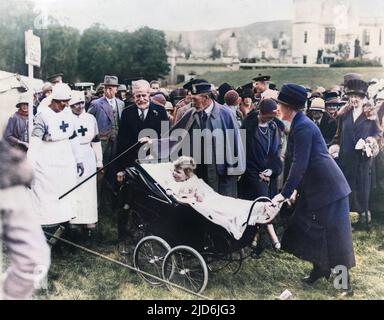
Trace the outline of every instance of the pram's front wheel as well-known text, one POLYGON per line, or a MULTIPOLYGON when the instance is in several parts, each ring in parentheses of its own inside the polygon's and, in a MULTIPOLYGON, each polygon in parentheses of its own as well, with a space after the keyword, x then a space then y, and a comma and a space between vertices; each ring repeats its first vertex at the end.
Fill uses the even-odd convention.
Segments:
MULTIPOLYGON (((162 268, 163 262, 167 254, 171 249, 169 245, 166 241, 159 237, 153 236, 149 236, 140 240, 136 246, 134 252, 134 267, 139 270, 155 276, 162 279, 162 268)), ((154 286, 160 286, 164 283, 148 275, 138 272, 139 275, 147 282, 154 286)))
MULTIPOLYGON (((208 282, 208 269, 205 261, 201 254, 191 247, 185 246, 178 246, 169 251, 165 258, 162 269, 163 279, 179 286, 199 294, 204 291, 208 282)), ((169 289, 175 288, 171 284, 167 284, 169 289)))

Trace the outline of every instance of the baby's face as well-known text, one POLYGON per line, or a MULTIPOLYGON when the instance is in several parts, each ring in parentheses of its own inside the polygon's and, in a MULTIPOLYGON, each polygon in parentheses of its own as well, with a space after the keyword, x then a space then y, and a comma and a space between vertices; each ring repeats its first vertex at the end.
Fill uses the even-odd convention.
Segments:
POLYGON ((185 170, 179 169, 174 169, 173 174, 173 176, 176 182, 181 182, 187 180, 187 177, 184 171, 185 170))

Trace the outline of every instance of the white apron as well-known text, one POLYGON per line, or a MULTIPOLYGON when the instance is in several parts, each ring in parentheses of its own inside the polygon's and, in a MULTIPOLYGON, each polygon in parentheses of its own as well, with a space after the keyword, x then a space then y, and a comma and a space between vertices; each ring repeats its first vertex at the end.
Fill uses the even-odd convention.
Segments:
MULTIPOLYGON (((65 111, 56 113, 49 108, 45 108, 36 116, 44 121, 47 133, 52 141, 43 141, 39 144, 37 152, 33 152, 34 176, 30 191, 32 206, 34 212, 40 225, 51 225, 71 221, 75 216, 75 205, 76 203, 74 193, 70 194, 61 200, 58 198, 77 184, 77 172, 75 156, 69 138, 74 134, 74 123, 72 115, 65 111)), ((35 147, 32 144, 31 148, 35 147)))
MULTIPOLYGON (((82 177, 78 177, 78 184, 96 172, 96 156, 91 144, 92 141, 98 133, 96 120, 93 115, 87 113, 83 113, 79 116, 74 116, 75 120, 76 131, 80 141, 82 155, 84 168, 84 173, 82 177)), ((97 193, 97 181, 96 176, 86 182, 74 192, 76 195, 76 218, 71 221, 71 224, 93 224, 98 222, 97 193)))

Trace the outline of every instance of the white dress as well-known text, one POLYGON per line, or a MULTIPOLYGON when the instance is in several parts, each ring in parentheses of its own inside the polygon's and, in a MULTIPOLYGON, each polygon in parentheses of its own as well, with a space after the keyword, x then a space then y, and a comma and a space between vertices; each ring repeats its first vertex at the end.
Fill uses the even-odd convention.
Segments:
MULTIPOLYGON (((78 184, 96 172, 97 167, 102 167, 102 156, 101 152, 95 152, 94 148, 96 144, 100 144, 100 151, 101 149, 101 142, 93 142, 94 138, 99 134, 96 120, 94 116, 84 112, 79 116, 74 115, 76 131, 80 142, 80 146, 82 157, 83 157, 84 173, 82 177, 78 177, 78 184)), ((86 182, 75 191, 77 197, 76 214, 76 218, 71 221, 71 224, 92 224, 97 223, 98 219, 97 196, 97 181, 96 176, 86 182)))
POLYGON ((77 169, 76 164, 82 161, 80 150, 80 145, 77 137, 74 137, 75 127, 73 115, 66 110, 58 113, 54 112, 50 107, 41 109, 34 119, 34 127, 30 143, 30 147, 28 153, 28 157, 33 166, 34 172, 34 179, 32 183, 30 192, 33 210, 40 225, 52 225, 69 221, 75 217, 75 208, 76 202, 75 193, 72 193, 59 201, 59 197, 77 184, 77 169))

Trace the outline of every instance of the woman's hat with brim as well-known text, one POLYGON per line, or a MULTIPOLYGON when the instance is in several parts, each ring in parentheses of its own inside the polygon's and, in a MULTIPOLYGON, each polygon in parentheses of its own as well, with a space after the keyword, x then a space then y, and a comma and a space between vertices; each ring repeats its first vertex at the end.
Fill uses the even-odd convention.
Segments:
POLYGON ((72 106, 80 103, 84 103, 85 101, 85 96, 83 91, 77 91, 73 90, 71 93, 71 100, 69 102, 69 106, 72 106))
POLYGON ((288 84, 284 84, 278 96, 277 101, 280 103, 294 107, 301 108, 305 106, 307 99, 307 90, 302 86, 298 85, 294 83, 286 83, 288 84))
POLYGON ((359 79, 354 79, 347 82, 345 92, 346 95, 354 95, 367 96, 368 87, 369 87, 367 82, 364 81, 359 79))
POLYGON ((29 104, 30 101, 29 100, 27 95, 23 94, 19 97, 19 99, 16 105, 16 108, 19 108, 21 104, 29 104))

